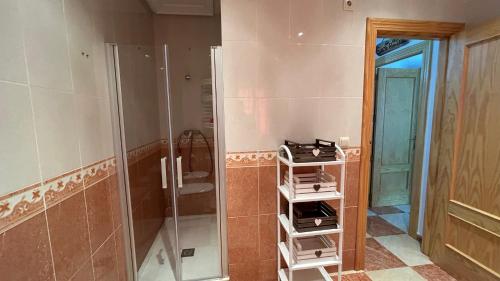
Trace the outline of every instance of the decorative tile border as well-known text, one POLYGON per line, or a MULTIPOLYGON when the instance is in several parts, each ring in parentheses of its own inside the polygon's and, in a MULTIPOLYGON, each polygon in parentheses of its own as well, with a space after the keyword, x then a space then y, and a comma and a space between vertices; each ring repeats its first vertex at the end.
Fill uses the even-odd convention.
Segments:
MULTIPOLYGON (((116 161, 115 157, 111 157, 84 167, 70 171, 59 176, 37 183, 0 197, 0 233, 1 233, 26 220, 48 208, 57 204, 79 192, 107 178, 112 175, 116 174, 116 161)), ((160 151, 161 147, 167 147, 168 141, 163 139, 139 147, 128 152, 127 157, 129 161, 136 162, 141 160, 160 151)))
POLYGON ((40 182, 20 190, 0 197, 0 233, 4 232, 7 228, 26 220, 44 210, 44 206, 43 195, 46 191, 46 187, 42 186, 40 182))
POLYGON ((226 156, 226 167, 230 168, 247 167, 257 167, 258 165, 258 152, 237 152, 235 153, 227 153, 226 156))
POLYGON ((81 169, 78 169, 62 175, 49 180, 44 181, 43 185, 46 189, 44 195, 46 206, 47 208, 56 204, 68 198, 84 189, 84 182, 81 169))
POLYGON ((361 149, 360 147, 349 147, 351 148, 346 148, 344 151, 346 155, 347 161, 360 161, 361 149))
MULTIPOLYGON (((252 152, 232 152, 226 154, 226 167, 229 168, 247 167, 268 166, 275 166, 277 153, 276 151, 256 151, 252 152)), ((359 161, 360 157, 361 149, 358 147, 352 147, 344 149, 346 155, 347 161, 359 161)))
POLYGON ((46 209, 59 203, 75 194, 112 175, 116 172, 116 159, 113 157, 96 162, 88 166, 68 172, 64 174, 24 188, 12 193, 0 197, 0 234, 7 230, 41 212, 46 209))
MULTIPOLYGON (((204 138, 200 136, 195 136, 192 140, 192 147, 195 148, 205 148, 207 144, 206 143, 204 138)), ((191 146, 190 145, 190 143, 188 139, 186 138, 182 138, 179 144, 182 148, 191 146)), ((211 148, 213 148, 214 144, 213 137, 209 136, 206 140, 211 148)))
POLYGON ((137 162, 157 152, 161 151, 161 147, 165 145, 166 140, 158 140, 153 142, 152 142, 133 149, 128 151, 127 154, 127 161, 129 165, 137 162))
POLYGON ((276 166, 277 162, 276 163, 276 158, 277 154, 276 151, 262 151, 258 152, 258 165, 261 166, 276 166))

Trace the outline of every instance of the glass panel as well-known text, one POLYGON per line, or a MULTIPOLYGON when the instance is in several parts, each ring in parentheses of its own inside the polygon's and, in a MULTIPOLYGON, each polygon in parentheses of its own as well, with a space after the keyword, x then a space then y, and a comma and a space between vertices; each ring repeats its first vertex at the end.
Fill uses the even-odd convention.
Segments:
POLYGON ((176 222, 174 208, 171 170, 171 163, 168 157, 169 150, 167 136, 169 131, 166 92, 162 86, 166 84, 164 67, 157 67, 164 62, 162 49, 151 46, 127 45, 118 45, 116 49, 118 56, 118 68, 121 103, 119 103, 123 132, 127 153, 127 168, 130 203, 129 207, 132 213, 133 243, 138 280, 176 280, 177 250, 176 222))
POLYGON ((216 165, 214 160, 217 147, 214 141, 214 128, 213 101, 210 54, 210 47, 192 47, 186 48, 169 48, 169 56, 172 62, 169 70, 173 78, 170 82, 171 111, 174 154, 176 159, 178 180, 176 188, 178 218, 179 250, 181 254, 182 280, 203 280, 221 276, 221 265, 217 194, 215 169, 216 165), (189 78, 183 71, 190 68, 189 78))

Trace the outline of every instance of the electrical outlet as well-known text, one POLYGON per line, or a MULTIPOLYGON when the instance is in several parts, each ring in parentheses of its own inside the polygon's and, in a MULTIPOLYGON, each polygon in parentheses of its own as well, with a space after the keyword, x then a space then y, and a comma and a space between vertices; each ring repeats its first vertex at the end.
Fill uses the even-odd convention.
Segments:
POLYGON ((344 2, 343 7, 345 11, 353 11, 354 9, 354 0, 344 0, 344 2))
POLYGON ((349 147, 350 143, 350 137, 340 137, 339 140, 338 145, 341 147, 349 147))

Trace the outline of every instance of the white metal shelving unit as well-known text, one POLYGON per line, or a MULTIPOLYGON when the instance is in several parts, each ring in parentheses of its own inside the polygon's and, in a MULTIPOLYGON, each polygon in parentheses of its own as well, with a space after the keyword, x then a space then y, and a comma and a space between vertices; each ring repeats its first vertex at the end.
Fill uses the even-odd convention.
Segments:
POLYGON ((336 161, 315 162, 297 163, 293 162, 291 153, 287 146, 281 145, 278 151, 277 160, 277 213, 278 269, 279 281, 297 281, 308 280, 297 276, 299 278, 294 279, 294 271, 310 269, 317 269, 322 277, 328 281, 333 281, 329 274, 324 267, 338 265, 338 281, 341 281, 342 267, 342 257, 344 225, 344 196, 346 157, 342 149, 336 145, 337 154, 341 158, 336 161), (289 187, 285 184, 281 184, 281 164, 287 165, 288 169, 289 178, 293 178, 293 167, 320 167, 324 172, 325 166, 334 165, 341 165, 340 184, 340 191, 315 193, 313 194, 298 194, 294 196, 289 187), (293 226, 293 204, 301 202, 326 201, 327 200, 339 200, 340 202, 337 212, 338 220, 337 228, 322 230, 303 232, 297 232, 293 226), (339 235, 337 250, 337 255, 334 257, 326 257, 294 262, 293 257, 293 238, 306 237, 318 235, 335 234, 339 235), (281 194, 288 202, 288 218, 285 214, 281 214, 281 198, 281 194), (288 242, 281 242, 281 228, 283 228, 289 237, 288 242), (281 269, 281 263, 280 254, 288 265, 288 269, 281 269), (287 158, 281 156, 280 151, 285 151, 287 158))

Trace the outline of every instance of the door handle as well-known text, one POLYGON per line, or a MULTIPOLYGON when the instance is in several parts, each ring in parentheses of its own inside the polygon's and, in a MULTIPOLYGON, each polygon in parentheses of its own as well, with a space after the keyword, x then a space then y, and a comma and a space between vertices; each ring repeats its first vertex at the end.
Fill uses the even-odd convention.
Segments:
POLYGON ((168 187, 167 183, 166 168, 166 157, 162 157, 161 160, 161 169, 162 187, 163 189, 167 189, 168 187))
POLYGON ((182 170, 182 156, 180 156, 176 158, 177 168, 177 178, 178 188, 182 188, 183 187, 182 170))

